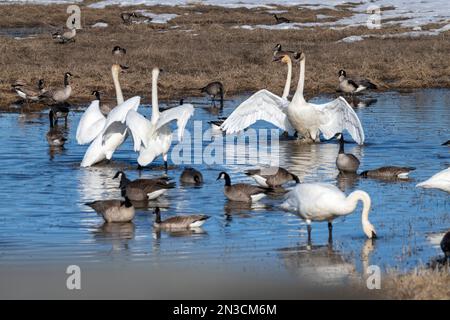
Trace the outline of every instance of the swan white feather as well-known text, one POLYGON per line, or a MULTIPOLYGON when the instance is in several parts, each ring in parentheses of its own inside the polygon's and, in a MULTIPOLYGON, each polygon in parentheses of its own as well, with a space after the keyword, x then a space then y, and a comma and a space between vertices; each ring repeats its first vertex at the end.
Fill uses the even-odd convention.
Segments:
POLYGON ((443 170, 437 173, 430 178, 416 185, 416 187, 429 188, 434 188, 442 190, 450 193, 450 167, 448 168, 443 170))
POLYGON ((89 143, 93 141, 98 134, 102 131, 104 127, 106 122, 106 118, 100 110, 99 104, 99 100, 94 100, 85 111, 80 119, 77 129, 76 136, 77 141, 80 145, 89 143))

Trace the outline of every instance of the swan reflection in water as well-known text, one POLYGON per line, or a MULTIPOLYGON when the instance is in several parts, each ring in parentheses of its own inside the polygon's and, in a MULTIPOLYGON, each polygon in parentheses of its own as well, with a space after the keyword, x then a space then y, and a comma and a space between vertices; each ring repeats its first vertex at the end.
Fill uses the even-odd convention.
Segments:
POLYGON ((93 237, 96 242, 107 243, 111 242, 112 246, 111 252, 118 252, 129 249, 129 240, 133 240, 135 236, 135 227, 134 223, 130 222, 126 223, 108 223, 106 222, 93 231, 93 237))
POLYGON ((366 272, 369 265, 369 257, 374 248, 374 240, 368 238, 362 246, 361 251, 360 260, 362 264, 362 273, 357 272, 355 262, 350 259, 351 254, 345 255, 334 249, 331 244, 325 245, 302 245, 290 248, 285 248, 279 249, 279 255, 283 261, 285 266, 288 271, 303 281, 313 285, 342 285, 350 283, 355 283, 365 279, 367 272, 366 272))

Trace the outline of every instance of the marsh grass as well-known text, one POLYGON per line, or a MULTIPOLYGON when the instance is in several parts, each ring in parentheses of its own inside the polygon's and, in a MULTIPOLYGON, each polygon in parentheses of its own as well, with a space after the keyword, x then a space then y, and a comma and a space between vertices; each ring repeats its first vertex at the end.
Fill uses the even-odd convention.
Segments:
MULTIPOLYGON (((76 42, 64 45, 53 43, 50 34, 56 27, 64 26, 68 16, 65 12, 66 6, 0 5, 0 28, 39 28, 45 31, 34 38, 17 40, 6 36, 0 36, 0 65, 0 93, 2 97, 0 105, 4 110, 17 98, 9 86, 15 79, 24 79, 32 83, 43 77, 49 87, 61 86, 64 72, 69 71, 77 77, 72 82, 74 90, 70 103, 78 103, 92 100, 90 93, 95 89, 103 91, 105 97, 115 97, 109 68, 113 62, 111 50, 116 44, 127 48, 127 55, 122 63, 131 67, 120 79, 126 97, 141 95, 146 103, 150 101, 150 75, 152 66, 158 66, 168 71, 160 80, 160 98, 177 100, 182 97, 200 95, 199 88, 211 81, 223 81, 227 95, 266 88, 274 92, 282 92, 286 73, 286 66, 270 61, 274 45, 280 42, 286 49, 303 50, 306 54, 306 90, 308 96, 324 93, 334 92, 337 86, 337 71, 343 67, 350 76, 364 76, 370 78, 384 89, 405 89, 450 86, 449 32, 437 36, 409 39, 383 39, 371 38, 355 43, 335 43, 349 35, 394 33, 410 31, 397 26, 390 26, 377 31, 361 27, 339 29, 307 28, 300 30, 246 30, 234 27, 238 25, 274 24, 274 18, 264 9, 227 9, 213 6, 175 7, 110 7, 100 10, 81 6, 83 29, 78 32, 76 42), (119 13, 126 11, 134 11, 143 9, 156 13, 175 13, 179 16, 165 24, 141 24, 123 25, 119 13), (97 21, 108 22, 108 28, 90 28, 97 21)), ((348 8, 315 10, 279 7, 289 12, 281 14, 296 22, 317 22, 317 14, 330 15, 329 22, 351 14, 348 8)), ((298 71, 295 65, 293 89, 296 85, 298 71)))

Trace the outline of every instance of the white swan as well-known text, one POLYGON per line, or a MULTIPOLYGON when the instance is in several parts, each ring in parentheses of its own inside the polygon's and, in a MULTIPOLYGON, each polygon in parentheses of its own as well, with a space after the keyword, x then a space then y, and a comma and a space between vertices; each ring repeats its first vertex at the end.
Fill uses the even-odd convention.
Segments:
POLYGON ((300 76, 296 92, 291 102, 286 106, 285 100, 265 90, 260 91, 240 105, 228 118, 222 125, 222 129, 228 134, 236 133, 243 130, 260 119, 270 122, 282 129, 291 133, 295 130, 306 142, 315 142, 319 141, 319 131, 323 134, 326 139, 330 139, 338 133, 347 130, 355 141, 359 144, 364 144, 364 132, 358 117, 351 107, 344 98, 340 97, 326 104, 314 104, 306 102, 303 95, 305 72, 305 56, 303 52, 299 56, 300 64, 300 76))
POLYGON ((443 170, 437 173, 427 180, 416 185, 416 187, 429 188, 434 188, 442 190, 447 192, 450 193, 450 167, 448 168, 443 170))
POLYGON ((107 116, 104 127, 91 144, 87 150, 81 163, 81 167, 89 167, 105 159, 110 160, 114 152, 124 141, 127 135, 128 128, 125 124, 126 116, 131 109, 135 111, 138 109, 140 102, 140 96, 136 96, 129 99, 114 108, 107 116))
MULTIPOLYGON (((100 133, 103 129, 106 122, 106 116, 101 112, 99 99, 92 101, 81 117, 77 128, 76 137, 78 144, 87 144, 93 141, 100 133)), ((118 79, 120 70, 125 67, 115 64, 111 68, 112 76, 116 93, 117 105, 119 105, 124 102, 124 100, 120 84, 118 79)))
POLYGON ((368 238, 376 238, 376 232, 374 226, 369 222, 368 217, 371 206, 371 201, 370 197, 366 192, 359 190, 352 192, 348 197, 334 185, 322 183, 304 183, 298 185, 291 191, 287 195, 286 201, 282 204, 282 208, 288 210, 296 211, 302 219, 306 220, 308 228, 308 240, 311 240, 311 221, 328 221, 329 235, 331 240, 332 228, 332 221, 336 218, 350 214, 356 209, 358 201, 362 201, 363 205, 362 216, 362 227, 364 232, 368 238))
POLYGON ((165 168, 167 171, 167 154, 170 148, 172 141, 172 132, 170 128, 170 122, 176 119, 178 128, 178 139, 182 140, 184 131, 187 122, 194 112, 194 106, 191 104, 184 104, 170 109, 163 112, 159 111, 158 103, 157 84, 158 78, 160 71, 157 67, 152 70, 152 113, 150 121, 136 111, 131 110, 126 117, 126 123, 132 134, 134 143, 134 150, 139 151, 138 162, 139 166, 145 166, 151 163, 159 155, 163 156, 165 168))

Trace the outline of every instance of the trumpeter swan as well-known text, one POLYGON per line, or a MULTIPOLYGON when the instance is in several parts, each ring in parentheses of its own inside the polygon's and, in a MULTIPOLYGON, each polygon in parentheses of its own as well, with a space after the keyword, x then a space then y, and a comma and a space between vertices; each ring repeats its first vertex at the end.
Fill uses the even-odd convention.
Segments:
POLYGON ((292 134, 294 130, 308 142, 312 142, 319 141, 319 135, 320 131, 324 135, 325 139, 330 139, 337 134, 347 130, 355 141, 359 144, 364 144, 364 133, 363 128, 358 117, 354 111, 344 98, 340 97, 326 104, 314 104, 306 102, 303 95, 305 75, 305 54, 299 54, 300 66, 300 76, 296 92, 291 102, 287 104, 285 100, 273 94, 266 90, 261 90, 245 101, 239 106, 235 110, 222 125, 222 129, 228 134, 236 133, 243 130, 252 124, 259 120, 267 121, 292 134))
POLYGON ((429 188, 434 188, 442 190, 447 192, 450 193, 450 167, 448 168, 443 170, 437 173, 427 180, 416 185, 416 187, 429 188))
POLYGON ((175 120, 177 121, 178 133, 178 140, 182 141, 185 127, 187 122, 194 112, 194 106, 191 104, 185 104, 160 112, 158 104, 157 83, 160 71, 159 67, 152 70, 152 113, 150 121, 136 111, 130 111, 126 117, 126 123, 132 134, 134 143, 134 151, 139 151, 138 162, 139 166, 143 167, 151 163, 158 156, 162 154, 166 171, 167 171, 167 155, 172 142, 172 131, 170 128, 170 123, 175 120))
POLYGON ((298 213, 302 219, 306 220, 308 231, 308 239, 310 242, 311 236, 311 221, 328 221, 329 235, 329 239, 331 239, 332 233, 332 221, 336 218, 351 214, 356 208, 358 201, 362 201, 363 205, 362 216, 362 227, 364 232, 368 238, 376 238, 376 232, 374 226, 369 222, 368 217, 371 206, 371 201, 370 197, 365 191, 357 190, 347 196, 334 185, 322 183, 304 183, 298 185, 291 191, 287 195, 286 201, 282 204, 282 208, 294 211, 298 213))

